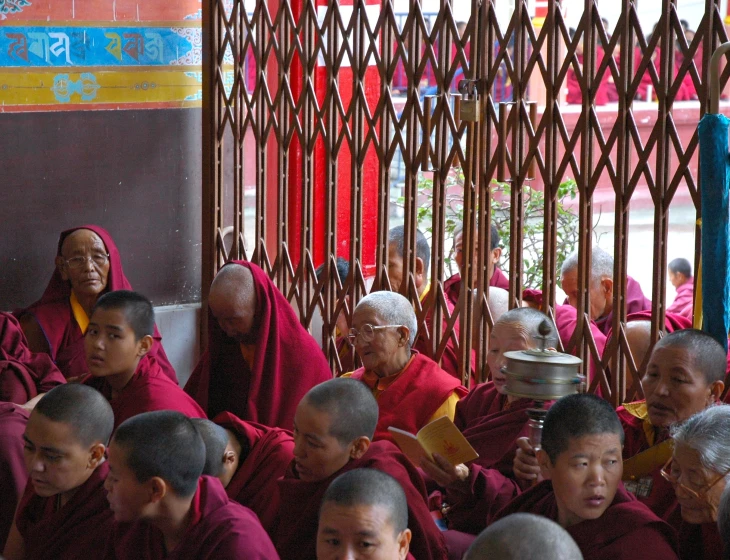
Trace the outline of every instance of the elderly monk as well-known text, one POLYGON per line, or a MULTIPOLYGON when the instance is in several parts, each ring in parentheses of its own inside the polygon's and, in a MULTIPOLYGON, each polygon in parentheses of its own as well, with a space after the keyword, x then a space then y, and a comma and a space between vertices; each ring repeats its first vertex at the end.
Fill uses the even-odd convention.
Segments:
POLYGON ((392 477, 375 469, 355 469, 340 476, 332 482, 325 493, 320 510, 317 543, 317 560, 338 560, 342 559, 365 560, 397 560, 414 559, 408 552, 412 534, 408 526, 408 506, 406 496, 399 483, 392 477))
POLYGON ((414 433, 431 421, 446 415, 453 420, 457 401, 468 392, 455 378, 444 371, 432 360, 412 349, 416 334, 416 317, 412 306, 406 298, 394 292, 373 292, 360 301, 355 309, 350 337, 364 366, 347 376, 363 382, 369 387, 379 403, 380 414, 375 435, 376 440, 391 438, 388 428, 392 426, 414 433))
POLYGON ((30 477, 20 502, 4 551, 7 560, 31 560, 91 558, 105 549, 112 526, 112 514, 108 506, 103 486, 109 469, 105 456, 114 421, 111 407, 104 397, 92 388, 79 384, 65 384, 52 389, 38 402, 30 416, 23 434, 25 462, 30 477))
MULTIPOLYGON (((99 226, 88 225, 63 231, 59 240, 54 273, 40 300, 23 310, 16 312, 32 352, 48 353, 66 378, 74 378, 88 374, 83 340, 93 308, 100 294, 122 289, 127 290, 133 289, 124 274, 118 249, 108 232, 99 226)), ((161 344, 161 337, 155 326, 154 338, 155 342, 149 353, 156 359, 167 376, 177 383, 175 371, 169 362, 161 344)))
POLYGON ((46 353, 33 353, 28 347, 28 343, 18 322, 12 314, 0 312, 0 401, 24 404, 38 395, 46 392, 55 386, 65 383, 65 378, 46 353))
MULTIPOLYGON (((614 263, 613 257, 598 247, 593 247, 591 262, 591 278, 589 286, 590 302, 589 316, 604 334, 608 335, 611 329, 613 319, 614 263)), ((577 308, 578 292, 578 253, 574 252, 563 263, 561 271, 561 285, 567 296, 567 303, 577 308)), ((626 298, 626 313, 628 314, 651 309, 651 301, 645 297, 638 282, 627 275, 626 298)))
POLYGON ((681 559, 686 560, 721 560, 729 551, 725 549, 718 528, 718 508, 730 474, 730 405, 711 406, 693 416, 672 431, 674 443, 673 459, 661 472, 674 488, 681 512, 682 522, 679 533, 681 559))
POLYGON ((675 313, 689 319, 693 318, 694 280, 692 274, 692 268, 690 262, 686 259, 682 258, 678 258, 671 261, 668 266, 669 279, 676 290, 676 296, 672 304, 667 307, 667 312, 675 313))
POLYGON ((6 540, 13 522, 16 506, 26 486, 28 475, 24 460, 24 444, 23 437, 30 412, 18 405, 8 402, 0 402, 0 494, 1 498, 0 503, 0 551, 5 548, 6 540))
POLYGON ((497 521, 482 532, 472 544, 463 560, 530 560, 539 555, 540 560, 583 560, 582 553, 569 533, 555 522, 545 517, 527 513, 515 513, 497 521))
POLYGON ((496 521, 516 512, 524 512, 542 515, 560 524, 572 536, 585 558, 600 560, 632 560, 638 556, 647 560, 665 560, 676 559, 676 535, 673 529, 623 488, 621 483, 622 469, 621 452, 624 441, 624 431, 617 415, 609 403, 592 394, 573 394, 557 400, 546 415, 538 458, 545 480, 522 494, 489 521, 496 521))
POLYGON ((297 408, 294 433, 294 460, 279 483, 281 502, 277 525, 273 533, 275 544, 282 558, 289 560, 309 560, 315 557, 318 513, 326 490, 332 481, 340 475, 361 468, 371 468, 384 472, 396 479, 405 492, 408 505, 408 527, 413 535, 411 551, 417 560, 445 559, 446 553, 442 535, 431 516, 427 506, 424 482, 417 470, 395 445, 386 441, 372 442, 378 416, 378 407, 372 395, 363 384, 350 379, 339 378, 320 384, 309 391, 297 408))
POLYGON ((277 428, 271 428, 255 423, 243 421, 231 413, 223 412, 212 421, 204 419, 193 419, 206 445, 206 463, 203 474, 217 477, 226 489, 229 498, 247 507, 257 514, 266 532, 271 530, 280 506, 277 480, 284 475, 293 458, 294 441, 290 431, 277 428))
MULTIPOLYGON (((724 386, 726 355, 719 343, 705 333, 691 328, 670 333, 658 341, 653 350, 642 383, 645 400, 626 404, 617 410, 626 435, 623 451, 624 467, 624 479, 627 489, 632 492, 657 515, 677 527, 676 519, 673 515, 678 504, 670 484, 661 475, 661 468, 671 456, 672 448, 669 431, 674 424, 683 422, 693 415, 718 402, 724 386)), ((519 448, 515 458, 515 476, 527 481, 534 481, 539 473, 531 446, 526 438, 518 440, 519 448)))
POLYGON ((242 419, 270 426, 291 429, 294 413, 299 400, 311 387, 332 378, 332 374, 323 353, 313 338, 301 325, 289 303, 263 270, 249 262, 233 261, 222 268, 211 285, 209 297, 209 345, 186 385, 184 390, 192 396, 211 418, 225 411, 230 412, 242 419))
MULTIPOLYGON (((405 231, 404 226, 396 226, 389 231, 388 276, 393 291, 397 292, 401 290, 401 286, 404 281, 408 282, 408 275, 404 270, 404 255, 405 231)), ((414 279, 414 283, 421 305, 431 305, 432 299, 427 299, 430 292, 429 276, 431 251, 427 240, 421 230, 416 230, 416 261, 414 279)), ((453 327, 453 336, 448 337, 440 363, 442 369, 460 380, 461 376, 459 371, 457 350, 454 344, 454 336, 458 341, 459 333, 459 323, 458 318, 453 327)), ((433 320, 433 306, 424 317, 423 329, 419 329, 413 348, 422 354, 428 356, 433 355, 433 346, 432 339, 434 335, 433 320)), ((472 384, 476 384, 475 367, 475 354, 472 352, 472 384)), ((453 315, 455 307, 447 297, 445 301, 449 315, 453 315)), ((448 327, 449 319, 444 316, 442 328, 443 333, 448 327)))

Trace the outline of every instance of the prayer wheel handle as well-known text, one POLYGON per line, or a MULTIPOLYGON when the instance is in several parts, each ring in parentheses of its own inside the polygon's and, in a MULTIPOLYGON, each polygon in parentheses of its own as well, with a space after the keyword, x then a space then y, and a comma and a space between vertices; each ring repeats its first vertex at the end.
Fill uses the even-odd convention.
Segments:
POLYGON ((721 91, 719 76, 720 69, 719 68, 721 58, 730 51, 730 42, 721 44, 712 55, 710 63, 710 76, 709 80, 710 94, 709 114, 719 114, 719 106, 721 91))

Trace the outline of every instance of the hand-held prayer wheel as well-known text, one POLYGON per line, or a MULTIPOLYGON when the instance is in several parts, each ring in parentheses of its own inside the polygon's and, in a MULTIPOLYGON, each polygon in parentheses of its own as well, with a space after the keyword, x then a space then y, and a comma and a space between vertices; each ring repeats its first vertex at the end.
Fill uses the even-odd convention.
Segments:
POLYGON ((581 383, 585 382, 585 377, 578 372, 583 360, 574 356, 562 353, 548 347, 548 337, 552 331, 550 323, 545 319, 538 328, 539 349, 505 352, 506 365, 501 369, 507 378, 505 390, 509 395, 535 400, 536 407, 528 410, 531 445, 537 450, 541 447, 541 436, 544 419, 547 412, 544 407, 545 401, 555 400, 567 395, 579 392, 581 383))

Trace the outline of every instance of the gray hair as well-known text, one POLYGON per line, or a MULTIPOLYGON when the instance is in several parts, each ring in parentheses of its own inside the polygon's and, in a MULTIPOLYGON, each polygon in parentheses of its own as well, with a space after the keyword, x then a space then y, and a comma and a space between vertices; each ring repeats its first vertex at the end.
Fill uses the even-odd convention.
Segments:
POLYGON ((386 324, 403 325, 409 329, 409 348, 413 345, 417 332, 417 320, 415 312, 411 303, 403 296, 395 292, 385 291, 380 291, 371 293, 363 298, 358 304, 355 309, 362 307, 368 307, 376 312, 380 319, 386 324))
MULTIPOLYGON (((426 275, 430 265, 431 250, 425 235, 418 229, 416 229, 416 248, 415 246, 416 257, 420 258, 424 264, 424 270, 426 275)), ((397 253, 402 259, 404 257, 405 237, 406 233, 403 225, 390 228, 389 235, 389 244, 394 246, 397 253)))
POLYGON ((672 429, 675 446, 680 443, 689 447, 698 453, 703 467, 718 474, 727 473, 730 469, 730 428, 730 405, 716 405, 707 408, 691 417, 683 423, 672 429))
MULTIPOLYGON (((600 247, 595 246, 592 248, 591 263, 591 279, 593 283, 600 282, 604 277, 613 278, 614 258, 600 247)), ((561 276, 578 268, 578 252, 576 251, 567 257, 563 263, 561 269, 561 276)))

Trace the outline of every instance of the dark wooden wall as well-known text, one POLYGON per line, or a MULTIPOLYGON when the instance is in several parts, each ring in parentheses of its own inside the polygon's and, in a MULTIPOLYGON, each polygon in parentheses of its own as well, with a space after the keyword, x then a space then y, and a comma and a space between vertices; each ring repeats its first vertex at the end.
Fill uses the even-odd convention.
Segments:
POLYGON ((108 229, 119 247, 125 272, 134 288, 151 298, 155 305, 196 302, 200 300, 201 188, 201 111, 197 109, 167 109, 163 110, 86 111, 64 111, 41 113, 0 113, 0 297, 0 309, 7 310, 30 304, 40 296, 51 275, 58 237, 61 230, 87 223, 95 223, 108 229))

